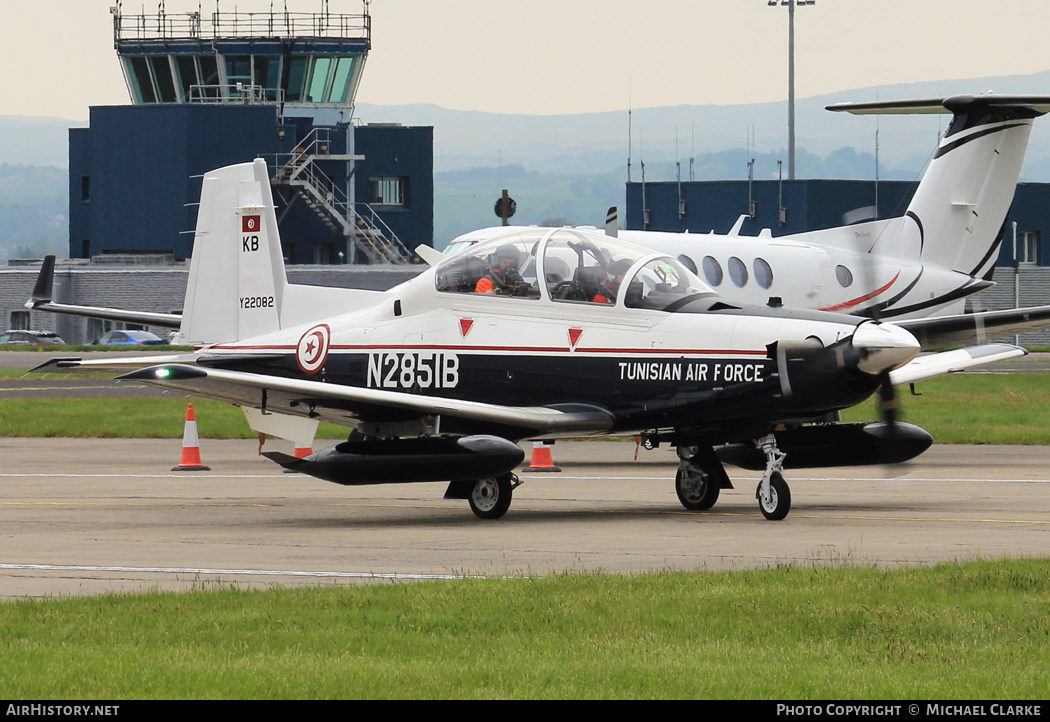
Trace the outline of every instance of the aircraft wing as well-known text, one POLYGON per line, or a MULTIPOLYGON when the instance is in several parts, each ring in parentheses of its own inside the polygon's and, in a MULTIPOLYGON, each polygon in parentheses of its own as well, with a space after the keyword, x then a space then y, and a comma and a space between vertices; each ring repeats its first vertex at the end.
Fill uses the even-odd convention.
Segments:
POLYGON ((1021 347, 1005 344, 987 344, 917 357, 903 367, 890 372, 890 381, 895 386, 913 383, 952 373, 960 372, 970 368, 1025 355, 1029 352, 1021 347))
POLYGON ((925 350, 975 342, 982 343, 986 340, 1000 338, 1050 327, 1050 305, 1034 307, 895 321, 894 324, 911 332, 925 350))
POLYGON ((117 378, 137 381, 274 412, 300 414, 345 425, 371 420, 393 421, 415 419, 426 416, 440 417, 438 423, 446 427, 448 421, 465 423, 493 434, 493 427, 526 438, 570 432, 582 434, 604 432, 613 427, 612 413, 598 407, 577 405, 564 408, 505 406, 457 399, 350 386, 176 363, 162 363, 130 372, 117 378))

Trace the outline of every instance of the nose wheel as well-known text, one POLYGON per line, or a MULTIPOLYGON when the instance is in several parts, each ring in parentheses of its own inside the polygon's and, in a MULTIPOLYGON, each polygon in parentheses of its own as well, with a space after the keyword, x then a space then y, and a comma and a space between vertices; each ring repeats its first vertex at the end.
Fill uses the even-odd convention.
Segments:
POLYGON ((776 521, 784 519, 787 515, 790 509, 791 500, 789 488, 782 475, 778 472, 774 472, 770 475, 768 496, 762 492, 765 481, 760 482, 756 490, 756 498, 758 499, 761 512, 766 519, 776 521))
POLYGON ((774 436, 770 434, 754 442, 756 446, 762 449, 766 456, 766 469, 756 491, 756 495, 761 512, 766 519, 774 521, 782 520, 788 515, 791 504, 790 490, 783 476, 783 462, 786 455, 777 448, 774 436))

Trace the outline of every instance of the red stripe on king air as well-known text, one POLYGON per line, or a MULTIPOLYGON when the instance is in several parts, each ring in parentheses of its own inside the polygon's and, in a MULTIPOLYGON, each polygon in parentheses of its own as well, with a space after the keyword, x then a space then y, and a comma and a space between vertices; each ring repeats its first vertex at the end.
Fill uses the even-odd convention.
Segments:
POLYGON ((817 310, 826 311, 838 311, 854 307, 862 303, 875 297, 889 289, 897 280, 900 275, 899 271, 891 281, 882 287, 870 293, 834 306, 824 307, 817 310))

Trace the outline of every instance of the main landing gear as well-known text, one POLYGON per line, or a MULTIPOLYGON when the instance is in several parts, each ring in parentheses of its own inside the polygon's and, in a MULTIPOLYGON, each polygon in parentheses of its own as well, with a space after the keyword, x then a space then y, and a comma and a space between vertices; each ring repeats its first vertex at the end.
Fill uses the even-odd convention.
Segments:
MULTIPOLYGON (((715 452, 708 446, 677 446, 680 462, 675 481, 676 492, 683 507, 691 511, 703 511, 712 508, 718 499, 721 488, 732 488, 731 482, 715 452)), ((783 462, 786 455, 777 448, 775 438, 771 433, 753 442, 766 454, 766 468, 755 494, 762 514, 768 520, 783 520, 789 513, 791 502, 790 490, 783 476, 783 462)))
POLYGON ((508 510, 511 504, 513 491, 520 483, 518 477, 512 473, 507 473, 497 477, 478 480, 474 485, 468 497, 468 501, 471 509, 476 516, 481 519, 497 519, 502 517, 508 510))
MULTIPOLYGON (((676 475, 675 484, 676 493, 682 505, 690 511, 702 511, 710 509, 717 502, 721 484, 710 457, 714 456, 701 453, 700 448, 695 446, 678 446, 677 452, 681 461, 676 475)), ((724 475, 721 464, 715 456, 713 461, 724 475)))

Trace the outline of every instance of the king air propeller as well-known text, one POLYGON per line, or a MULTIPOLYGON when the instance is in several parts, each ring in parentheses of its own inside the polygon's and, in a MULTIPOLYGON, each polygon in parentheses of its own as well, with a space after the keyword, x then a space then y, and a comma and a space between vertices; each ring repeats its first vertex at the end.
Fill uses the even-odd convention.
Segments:
MULTIPOLYGON (((890 372, 912 359, 913 355, 897 365, 884 366, 877 374, 879 381, 879 404, 880 416, 885 425, 887 446, 883 450, 885 458, 889 461, 893 456, 893 447, 898 439, 898 403, 894 386, 890 377, 890 372)), ((907 335, 919 348, 918 343, 911 334, 900 327, 882 323, 881 318, 883 302, 875 302, 870 308, 870 315, 876 327, 894 329, 890 333, 907 335)), ((878 288, 875 284, 876 279, 875 264, 871 254, 873 249, 868 248, 864 255, 863 269, 868 281, 868 288, 878 288)), ((872 347, 869 351, 873 356, 877 355, 877 347, 872 347)))

